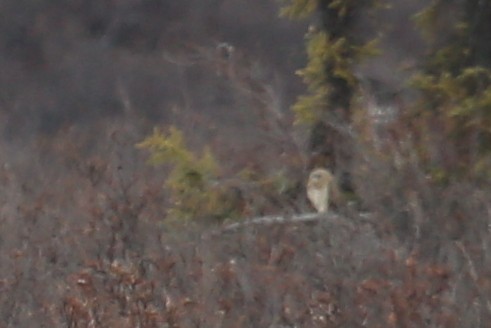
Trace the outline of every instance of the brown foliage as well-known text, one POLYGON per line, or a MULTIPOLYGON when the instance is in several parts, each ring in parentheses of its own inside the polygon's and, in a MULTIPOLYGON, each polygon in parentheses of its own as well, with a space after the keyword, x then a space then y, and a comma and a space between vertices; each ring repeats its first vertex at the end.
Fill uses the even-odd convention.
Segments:
MULTIPOLYGON (((18 128, 23 140, 1 140, 0 195, 0 320, 5 327, 369 327, 484 327, 491 319, 491 300, 489 221, 491 206, 489 187, 476 181, 451 177, 442 182, 433 180, 417 155, 418 141, 404 120, 392 120, 387 126, 379 127, 361 114, 353 133, 353 181, 360 204, 339 207, 337 212, 317 221, 246 225, 233 230, 201 225, 176 228, 166 224, 169 196, 163 188, 167 170, 148 167, 133 145, 142 140, 152 124, 137 116, 135 109, 157 111, 162 110, 152 93, 186 95, 182 88, 161 91, 159 83, 131 83, 171 67, 160 59, 125 54, 118 58, 120 66, 144 70, 121 83, 118 101, 127 111, 123 119, 101 120, 91 125, 68 126, 46 138, 18 128)), ((196 87, 217 84, 213 98, 228 93, 223 106, 206 105, 207 110, 190 101, 197 108, 167 115, 191 136, 192 150, 207 142, 224 164, 221 173, 229 183, 238 185, 244 199, 241 212, 252 218, 263 214, 304 212, 307 207, 301 191, 304 160, 302 144, 295 140, 289 116, 278 110, 283 99, 267 78, 251 74, 254 64, 244 52, 236 67, 228 65, 222 75, 204 78, 215 67, 205 60, 186 72, 184 82, 197 80, 191 91, 208 95, 210 90, 196 87), (266 177, 283 169, 297 187, 282 194, 274 192, 269 181, 257 189, 233 179, 242 168, 266 177)), ((56 90, 60 98, 36 94, 2 98, 2 105, 12 110, 54 102, 54 107, 97 110, 107 95, 99 93, 99 86, 86 83, 95 98, 85 97, 82 105, 77 102, 78 82, 56 90)), ((452 151, 444 141, 436 137, 430 141, 428 154, 444 162, 452 151)), ((86 57, 74 49, 67 55, 65 64, 84 61, 86 57)), ((60 24, 82 34, 79 21, 65 19, 60 24)), ((190 52, 205 57, 215 49, 204 46, 190 52)), ((11 136, 16 126, 3 124, 2 133, 11 136)), ((135 49, 149 49, 151 42, 136 43, 135 49)), ((96 22, 92 22, 89 34, 99 34, 96 22)), ((12 82, 15 87, 27 82, 21 78, 12 82)), ((28 94, 42 82, 22 91, 28 94)), ((105 69, 100 69, 101 76, 112 75, 105 69)), ((35 123, 30 122, 24 129, 29 130, 35 123)), ((2 122, 10 122, 2 113, 2 122)))

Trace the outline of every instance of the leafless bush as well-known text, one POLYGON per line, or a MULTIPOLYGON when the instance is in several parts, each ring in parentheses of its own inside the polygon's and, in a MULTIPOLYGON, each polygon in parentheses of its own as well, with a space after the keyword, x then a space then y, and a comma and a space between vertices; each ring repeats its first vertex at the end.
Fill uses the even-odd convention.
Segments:
MULTIPOLYGON (((33 12, 27 16, 39 18, 39 32, 23 35, 35 46, 45 38, 50 41, 22 60, 35 65, 40 75, 29 75, 14 57, 2 56, 0 64, 5 70, 2 85, 2 134, 12 139, 0 141, 0 223, 0 319, 5 327, 405 327, 485 327, 491 319, 490 187, 471 179, 449 177, 445 183, 435 183, 418 154, 418 142, 403 120, 392 119, 382 130, 362 112, 359 125, 337 127, 350 137, 354 155, 352 173, 359 204, 341 206, 329 216, 306 220, 283 220, 306 211, 302 181, 307 161, 300 132, 292 127, 292 118, 287 109, 292 86, 276 73, 270 62, 253 57, 247 43, 226 44, 233 47, 233 54, 217 52, 223 37, 239 34, 239 29, 216 35, 217 43, 174 43, 183 48, 159 51, 165 42, 143 38, 140 44, 117 38, 131 10, 115 12, 104 6, 104 15, 109 15, 110 26, 101 25, 92 7, 84 7, 78 19, 62 21, 67 33, 59 37, 70 42, 64 56, 53 55, 56 45, 41 22, 53 22, 54 8, 39 17, 33 12), (169 199, 164 187, 166 168, 156 169, 146 165, 143 156, 135 149, 152 125, 141 116, 164 117, 165 123, 177 125, 190 135, 192 148, 207 142, 224 163, 222 183, 236 184, 251 205, 247 212, 252 221, 209 225, 172 226, 165 223, 169 199), (286 193, 265 192, 265 188, 242 184, 235 174, 245 167, 265 176, 279 172, 292 180, 294 186, 286 193), (109 103, 118 108, 119 118, 96 115, 98 123, 71 126, 50 119, 70 108, 69 117, 88 109, 96 111, 109 103), (58 126, 48 136, 33 133, 40 123, 27 114, 42 107, 55 108, 44 120, 58 126), (44 81, 40 76, 56 77, 64 71, 69 83, 57 79, 57 88, 34 92, 44 81), (136 50, 138 55, 104 47, 113 42, 119 47, 136 50), (88 28, 90 40, 75 47, 78 38, 88 28), (117 53, 118 61, 106 67, 108 58, 117 53), (266 220, 261 214, 273 214, 282 220, 266 220), (9 122, 8 111, 23 114, 9 122), (60 56, 64 65, 53 69, 60 56), (99 39, 106 27, 109 35, 99 39), (91 95, 83 97, 86 85, 91 95), (97 76, 78 74, 90 71, 97 76), (15 124, 17 118, 26 125, 15 124)), ((453 151, 435 132, 428 138, 434 157, 443 161, 453 151)), ((169 28, 162 33, 178 34, 186 28, 169 16, 169 28)), ((157 29, 161 17, 157 13, 143 29, 157 29)), ((226 2, 217 2, 227 14, 232 10, 226 2)), ((193 6, 169 5, 185 12, 193 6)), ((138 6, 137 21, 145 16, 138 6)))

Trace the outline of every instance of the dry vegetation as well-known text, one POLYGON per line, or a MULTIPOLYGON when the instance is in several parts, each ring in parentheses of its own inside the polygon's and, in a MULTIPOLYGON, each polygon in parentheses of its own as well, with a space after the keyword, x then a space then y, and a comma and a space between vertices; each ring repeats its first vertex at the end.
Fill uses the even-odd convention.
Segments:
MULTIPOLYGON (((134 147, 141 137, 121 121, 103 125, 108 131, 88 137, 83 129, 69 129, 48 140, 34 139, 16 147, 3 145, 2 153, 10 155, 2 170, 2 250, 1 254, 2 320, 6 327, 56 326, 61 327, 440 327, 485 326, 490 318, 491 299, 489 219, 491 210, 488 186, 451 181, 444 187, 432 185, 407 153, 402 164, 385 155, 387 150, 398 148, 389 144, 378 150, 366 143, 359 145, 355 183, 363 201, 364 213, 353 207, 339 207, 337 213, 313 222, 291 222, 268 225, 258 224, 228 230, 207 222, 184 226, 166 225, 168 195, 162 187, 166 178, 165 170, 146 165, 144 155, 134 147), (88 147, 94 139, 98 140, 96 148, 88 147)), ((282 202, 296 207, 283 207, 263 195, 257 195, 255 200, 288 217, 296 209, 308 210, 301 196, 282 202)))
MULTIPOLYGON (((99 71, 104 78, 83 80, 91 95, 78 104, 74 84, 58 85, 65 93, 56 97, 48 89, 34 93, 43 72, 52 78, 63 68, 10 68, 24 89, 10 98, 2 94, 0 167, 0 327, 274 327, 487 327, 491 321, 491 191, 489 185, 473 179, 446 177, 444 184, 430 179, 415 150, 419 141, 412 138, 411 127, 396 119, 380 124, 370 116, 368 99, 358 110, 350 136, 353 149, 353 183, 357 192, 356 203, 338 204, 330 215, 312 220, 293 220, 310 210, 303 192, 307 163, 303 131, 292 125, 292 114, 286 110, 298 88, 298 80, 282 82, 288 63, 280 62, 276 68, 251 55, 255 49, 238 48, 233 63, 215 55, 216 47, 192 42, 165 56, 150 55, 147 42, 129 45, 120 40, 125 48, 110 51, 97 59, 118 56, 111 65, 86 68, 99 71), (213 183, 234 195, 235 220, 277 214, 291 221, 231 226, 232 222, 203 217, 183 223, 172 221, 173 194, 165 186, 173 165, 148 166, 146 153, 136 147, 150 132, 158 116, 160 126, 176 126, 185 133, 188 150, 197 154, 207 144, 220 164, 213 183), (65 105, 78 105, 55 128, 31 112, 34 122, 25 126, 32 103, 58 110, 65 105), (79 113, 90 104, 97 108, 116 106, 118 115, 79 113), (172 71, 163 81, 151 75, 172 71), (96 92, 100 89, 112 91, 110 96, 96 92), (114 85, 110 88, 102 81, 107 78, 114 85)), ((68 64, 87 60, 91 55, 70 50, 63 62, 70 80, 85 68, 68 64)), ((429 148, 452 154, 454 145, 435 135, 424 135, 429 148)), ((73 18, 70 33, 78 34, 84 25, 73 18)), ((0 66, 8 67, 12 60, 2 56, 0 66)), ((99 33, 94 22, 90 33, 99 33)), ((175 28, 183 27, 169 18, 175 28)), ((23 65, 32 65, 30 56, 23 65)), ((144 27, 152 30, 152 20, 144 27)), ((267 26, 267 17, 259 20, 267 26)), ((229 14, 230 7, 220 7, 229 14)))

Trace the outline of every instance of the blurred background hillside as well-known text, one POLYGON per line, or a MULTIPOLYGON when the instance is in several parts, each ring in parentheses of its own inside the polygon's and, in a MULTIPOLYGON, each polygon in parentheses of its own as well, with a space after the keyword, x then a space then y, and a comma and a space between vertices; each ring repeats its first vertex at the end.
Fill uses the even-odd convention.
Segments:
POLYGON ((226 147, 243 141, 242 146, 257 144, 262 137, 256 126, 259 119, 250 107, 256 106, 249 93, 253 83, 267 85, 278 99, 278 109, 285 113, 302 87, 293 73, 306 61, 302 42, 305 24, 297 24, 278 18, 278 4, 272 1, 71 1, 67 2, 29 1, 2 1, 1 46, 1 109, 5 124, 3 135, 8 141, 34 135, 52 136, 65 127, 83 127, 88 134, 98 122, 129 119, 137 127, 148 129, 148 125, 177 125, 190 132, 192 139, 212 141, 214 137, 229 141, 226 147), (234 57, 240 58, 240 65, 250 67, 247 85, 243 92, 228 81, 225 71, 220 72, 220 44, 229 44, 234 47, 234 57))

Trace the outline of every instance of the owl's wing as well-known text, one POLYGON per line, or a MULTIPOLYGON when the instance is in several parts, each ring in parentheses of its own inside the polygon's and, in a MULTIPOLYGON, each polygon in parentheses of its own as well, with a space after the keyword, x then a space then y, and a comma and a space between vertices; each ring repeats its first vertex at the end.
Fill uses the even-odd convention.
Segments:
POLYGON ((317 189, 313 188, 309 188, 307 191, 307 195, 309 199, 312 204, 316 209, 319 212, 325 212, 327 211, 328 203, 328 190, 327 188, 317 189))

